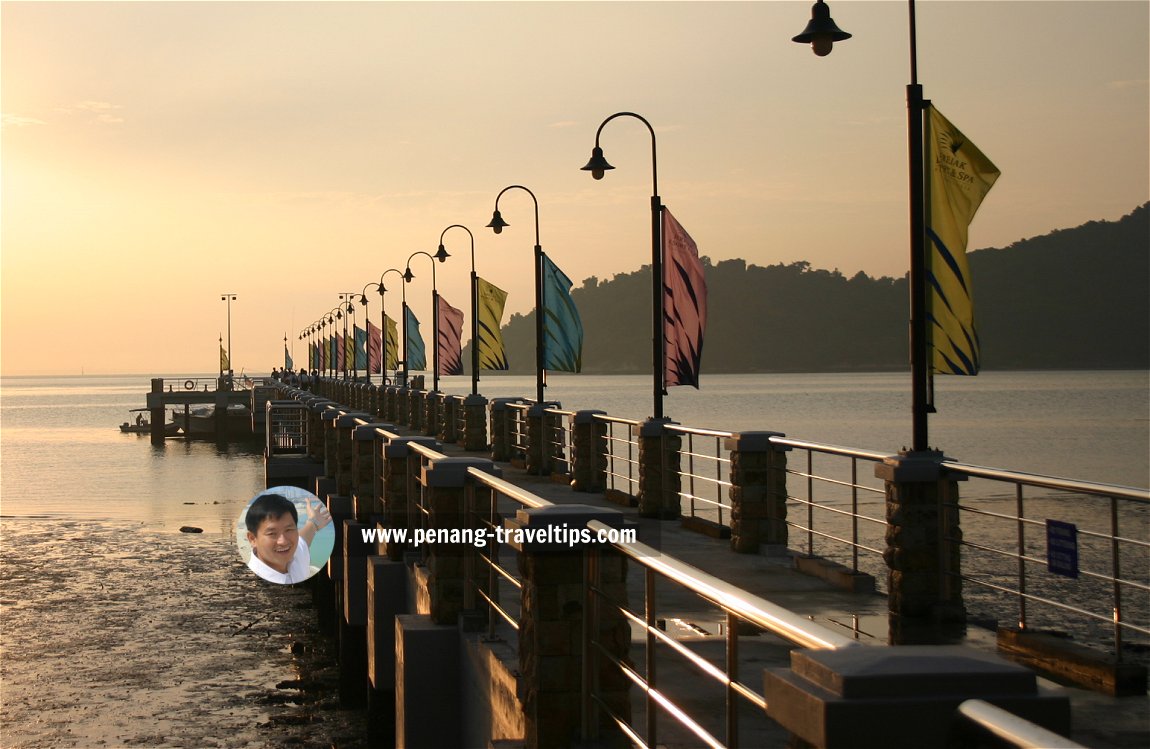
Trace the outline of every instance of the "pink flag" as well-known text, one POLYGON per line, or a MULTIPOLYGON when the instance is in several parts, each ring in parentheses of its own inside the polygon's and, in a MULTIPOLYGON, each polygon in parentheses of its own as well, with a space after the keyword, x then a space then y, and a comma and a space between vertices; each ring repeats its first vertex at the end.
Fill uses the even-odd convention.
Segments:
POLYGON ((366 321, 367 335, 367 368, 368 374, 380 374, 382 371, 382 338, 380 329, 372 324, 370 320, 366 321))
POLYGON ((341 371, 346 369, 346 353, 345 338, 343 334, 337 332, 336 337, 336 364, 335 369, 341 371))
POLYGON ((437 324, 438 332, 439 375, 458 375, 463 374, 463 368, 461 354, 461 336, 463 320, 463 312, 451 306, 442 296, 438 296, 437 324))
POLYGON ((664 386, 691 385, 698 388, 703 340, 707 314, 706 287, 705 275, 696 244, 665 207, 662 224, 663 244, 663 278, 664 294, 663 307, 665 355, 664 360, 664 386))

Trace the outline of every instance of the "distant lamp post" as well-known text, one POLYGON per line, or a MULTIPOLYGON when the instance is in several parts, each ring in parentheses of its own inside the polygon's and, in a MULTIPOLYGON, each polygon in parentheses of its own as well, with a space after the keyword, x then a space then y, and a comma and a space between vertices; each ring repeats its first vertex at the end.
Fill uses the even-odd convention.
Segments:
POLYGON ((478 336, 478 279, 475 266, 475 254, 474 235, 467 227, 459 224, 454 224, 445 228, 441 233, 437 254, 446 252, 443 242, 446 232, 453 228, 459 228, 467 232, 470 238, 470 256, 471 260, 470 283, 471 325, 471 367, 472 395, 478 395, 479 367, 478 336))
POLYGON ((591 172, 593 179, 601 180, 606 171, 616 168, 605 160, 600 143, 600 136, 607 123, 621 116, 632 117, 642 122, 651 133, 652 174, 651 221, 652 263, 652 366, 653 388, 653 419, 663 419, 663 398, 665 391, 663 379, 664 367, 663 294, 662 261, 662 207, 657 185, 657 157, 655 132, 650 123, 640 115, 630 112, 618 112, 606 118, 597 129, 591 159, 580 169, 591 172))
POLYGON ((439 357, 438 334, 438 294, 437 290, 435 268, 437 259, 441 264, 450 256, 441 244, 435 255, 422 251, 416 251, 409 256, 404 274, 405 283, 412 281, 415 277, 410 268, 411 260, 415 257, 421 255, 428 257, 431 262, 432 278, 432 330, 433 362, 432 366, 433 376, 433 392, 439 392, 439 357))
MULTIPOLYGON (((384 284, 384 279, 388 273, 395 273, 403 277, 403 273, 395 268, 389 268, 381 274, 379 282, 368 283, 361 292, 360 303, 366 307, 369 303, 365 293, 368 286, 376 286, 380 297, 381 308, 380 319, 380 336, 381 340, 380 365, 382 381, 387 383, 386 371, 387 333, 385 299, 386 288, 384 284)), ((406 360, 406 331, 404 331, 405 353, 406 360)), ((404 288, 404 307, 406 310, 405 293, 404 288)))
POLYGON ((237 295, 233 293, 225 293, 221 295, 221 300, 227 302, 227 345, 228 367, 227 377, 228 389, 231 389, 232 383, 232 376, 234 361, 232 348, 231 327, 231 303, 237 299, 237 295))
POLYGON ((341 305, 346 311, 348 316, 344 321, 345 354, 344 361, 344 379, 348 379, 348 361, 350 358, 353 379, 357 378, 358 372, 356 358, 356 350, 354 318, 355 308, 353 301, 355 297, 354 292, 344 292, 339 295, 341 305), (347 332, 349 319, 351 321, 352 335, 348 340, 347 332))
POLYGON ((544 398, 544 328, 543 324, 544 308, 544 295, 542 279, 542 267, 543 253, 539 238, 539 215, 538 202, 533 192, 527 188, 520 185, 511 185, 502 189, 497 196, 491 222, 485 225, 499 235, 509 224, 502 218, 499 208, 499 200, 508 190, 519 189, 529 193, 534 204, 535 230, 534 261, 536 360, 536 389, 537 403, 542 405, 544 398))
POLYGON ((831 17, 829 8, 823 0, 818 0, 812 7, 812 18, 802 33, 793 37, 793 41, 804 44, 811 44, 812 49, 817 56, 827 56, 832 50, 834 42, 842 41, 851 38, 851 34, 839 29, 831 17))
MULTIPOLYGON (((908 0, 909 14, 910 82, 907 87, 908 127, 908 161, 910 204, 910 338, 912 381, 912 451, 928 451, 928 415, 935 411, 929 400, 929 368, 927 344, 927 306, 924 163, 923 158, 923 114, 925 107, 922 88, 918 81, 915 0, 908 0)), ((803 33, 793 38, 795 42, 812 44, 816 54, 823 56, 830 53, 834 41, 850 38, 850 34, 839 30, 832 20, 823 0, 819 0, 814 7, 812 20, 803 33)))

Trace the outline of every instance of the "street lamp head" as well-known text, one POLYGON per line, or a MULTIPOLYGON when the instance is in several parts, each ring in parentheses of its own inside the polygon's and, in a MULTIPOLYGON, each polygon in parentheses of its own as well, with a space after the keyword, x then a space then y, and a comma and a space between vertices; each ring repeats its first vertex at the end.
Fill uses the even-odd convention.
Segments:
POLYGON ((596 180, 601 180, 607 170, 611 170, 615 168, 604 159, 602 148, 596 145, 593 149, 591 158, 585 166, 581 167, 581 170, 590 171, 592 176, 596 180))
POLYGON ((347 304, 346 309, 349 314, 354 314, 355 310, 354 306, 350 300, 350 298, 347 304))
POLYGON ((450 256, 446 250, 443 244, 439 244, 437 251, 435 255, 435 259, 442 263, 450 256))
POLYGON ((499 209, 494 210, 492 219, 490 223, 485 226, 492 228, 495 234, 500 234, 505 227, 510 225, 502 219, 499 209))
POLYGON ((410 267, 405 269, 403 276, 405 282, 411 282, 415 277, 411 271, 410 267))
POLYGON ((342 313, 342 309, 337 309, 336 313, 335 314, 335 319, 337 320, 341 320, 343 316, 342 313))
POLYGON ((818 0, 812 7, 812 17, 803 32, 792 39, 795 43, 810 44, 816 56, 826 56, 831 52, 834 42, 843 41, 852 37, 851 33, 840 30, 831 17, 829 8, 823 0, 818 0))
POLYGON ((361 305, 366 306, 367 306, 368 302, 368 300, 365 294, 361 293, 361 296, 359 301, 361 305))

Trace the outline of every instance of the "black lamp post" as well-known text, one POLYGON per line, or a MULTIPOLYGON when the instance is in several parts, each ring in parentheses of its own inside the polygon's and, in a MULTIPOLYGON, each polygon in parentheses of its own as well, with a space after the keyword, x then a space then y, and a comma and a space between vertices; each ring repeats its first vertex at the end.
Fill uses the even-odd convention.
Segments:
POLYGON ((345 309, 348 314, 343 320, 344 355, 343 360, 343 379, 347 380, 349 375, 348 366, 348 359, 352 358, 352 367, 354 370, 354 340, 349 347, 349 343, 347 333, 349 320, 354 313, 355 309, 352 300, 354 296, 354 292, 344 292, 337 295, 341 301, 340 308, 345 309))
POLYGON ((640 115, 630 112, 618 112, 606 118, 597 130, 591 158, 581 170, 590 171, 594 179, 601 180, 606 171, 616 168, 606 161, 600 143, 600 136, 606 124, 617 117, 626 116, 640 120, 647 128, 651 135, 652 174, 651 221, 652 253, 652 342, 653 418, 663 419, 664 373, 665 345, 663 323, 662 234, 662 207, 657 185, 657 160, 655 132, 650 123, 640 115))
POLYGON ((501 190, 496 199, 492 220, 486 226, 493 229, 494 233, 500 234, 509 224, 503 220, 499 210, 499 200, 508 190, 519 189, 528 193, 534 202, 535 230, 534 261, 535 301, 536 365, 536 387, 537 403, 542 405, 544 397, 544 327, 543 323, 544 307, 544 294, 542 278, 542 267, 543 253, 539 238, 539 217, 538 202, 533 192, 527 188, 520 185, 511 185, 501 190))
POLYGON ((237 299, 237 295, 233 293, 225 293, 221 295, 221 300, 226 301, 227 305, 227 348, 228 364, 227 381, 229 391, 232 386, 232 376, 234 360, 232 349, 231 326, 231 303, 237 299))
POLYGON ((424 251, 416 251, 409 256, 404 274, 404 283, 409 283, 415 277, 410 268, 410 263, 413 258, 419 255, 423 255, 431 259, 432 281, 432 329, 433 361, 432 369, 433 373, 433 392, 438 392, 439 376, 438 315, 438 296, 435 271, 435 261, 444 262, 450 256, 441 244, 436 254, 432 255, 424 251))
POLYGON ((470 238, 470 253, 471 261, 470 284, 471 320, 471 365, 472 395, 478 395, 479 367, 478 338, 478 279, 475 267, 474 235, 466 226, 454 224, 445 228, 441 233, 437 254, 446 252, 443 242, 444 237, 447 231, 453 228, 459 228, 467 232, 470 238))
MULTIPOLYGON (((367 287, 373 285, 377 287, 381 303, 380 325, 381 347, 381 376, 386 383, 386 337, 387 333, 385 304, 384 306, 386 288, 383 280, 388 273, 395 273, 403 277, 403 273, 395 268, 389 268, 382 273, 378 283, 369 283, 362 289, 365 293, 367 287)), ((366 307, 368 302, 365 294, 361 293, 360 303, 366 307)), ((404 330, 404 357, 406 360, 406 330, 404 330)), ((405 289, 403 289, 404 309, 406 309, 405 294, 405 289)), ((405 364, 405 381, 406 379, 406 362, 405 364)))
MULTIPOLYGON (((907 87, 909 188, 910 198, 910 336, 912 379, 912 449, 916 452, 928 450, 928 415, 935 410, 929 401, 929 366, 928 359, 925 218, 925 199, 923 141, 923 114, 927 103, 924 99, 922 87, 918 82, 915 7, 914 0, 908 0, 909 9, 910 81, 907 87)), ((822 57, 830 53, 834 42, 848 39, 851 35, 840 30, 830 18, 829 7, 821 0, 812 7, 812 20, 803 32, 792 39, 799 43, 810 43, 816 54, 822 57)))

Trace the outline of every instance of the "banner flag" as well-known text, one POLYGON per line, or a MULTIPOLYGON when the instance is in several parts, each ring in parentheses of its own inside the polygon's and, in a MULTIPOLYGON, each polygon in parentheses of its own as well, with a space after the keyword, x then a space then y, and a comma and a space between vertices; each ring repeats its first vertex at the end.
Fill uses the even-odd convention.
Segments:
POLYGON ((426 355, 425 344, 419 329, 419 323, 413 312, 408 308, 404 310, 406 316, 405 325, 405 338, 408 358, 407 371, 426 371, 426 355))
POLYGON ((357 325, 353 325, 354 339, 354 361, 353 368, 356 370, 366 370, 368 365, 367 350, 367 334, 366 330, 362 329, 357 325))
POLYGON ((441 296, 437 296, 438 334, 439 375, 463 375, 461 339, 464 316, 462 311, 452 306, 441 296))
POLYGON ((228 353, 224 347, 220 343, 220 369, 221 373, 228 371, 230 369, 230 365, 228 353))
POLYGON ((367 355, 367 368, 368 374, 381 374, 382 370, 381 366, 382 362, 381 331, 369 320, 366 321, 367 335, 366 351, 367 355))
POLYGON ((328 344, 326 337, 321 337, 321 340, 317 342, 317 353, 319 365, 318 368, 322 371, 327 369, 328 344))
POLYGON ((583 329, 579 314, 570 294, 572 282, 547 256, 543 254, 544 322, 544 351, 543 368, 555 371, 579 372, 581 368, 583 329))
POLYGON ((385 327, 384 366, 386 370, 394 370, 398 368, 399 345, 398 344, 398 328, 397 321, 385 315, 385 327))
POLYGON ((998 168, 934 107, 928 107, 925 142, 927 151, 925 183, 926 187, 927 276, 929 293, 928 318, 932 371, 945 374, 976 375, 980 368, 980 343, 974 319, 971 277, 966 252, 969 226, 982 201, 1000 175, 998 168))
POLYGON ((286 370, 290 371, 294 371, 294 363, 289 351, 286 343, 285 342, 284 359, 284 366, 286 370))
POLYGON ((489 370, 508 370, 509 366, 501 333, 501 325, 504 308, 508 293, 477 276, 477 296, 478 302, 477 329, 478 344, 473 341, 472 345, 478 345, 479 368, 489 370))
POLYGON ((308 348, 309 346, 309 370, 316 370, 320 369, 319 363, 318 344, 313 341, 309 341, 308 348))
POLYGON ((664 387, 683 385, 699 386, 703 340, 707 315, 707 290, 704 269, 699 256, 697 245, 668 210, 664 208, 662 221, 663 247, 662 269, 663 275, 663 320, 664 350, 663 377, 664 387))
POLYGON ((336 337, 336 370, 341 371, 346 370, 347 358, 346 335, 337 332, 336 337))

